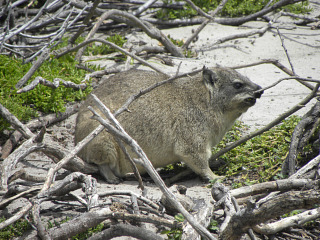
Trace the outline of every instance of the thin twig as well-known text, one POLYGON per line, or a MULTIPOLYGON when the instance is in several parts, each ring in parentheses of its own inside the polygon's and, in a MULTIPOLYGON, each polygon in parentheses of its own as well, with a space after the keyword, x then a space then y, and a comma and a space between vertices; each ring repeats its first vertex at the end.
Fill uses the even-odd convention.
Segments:
POLYGON ((98 38, 94 38, 85 41, 76 46, 65 51, 61 53, 56 53, 56 58, 58 58, 70 52, 76 51, 81 48, 93 42, 100 42, 104 44, 108 45, 133 58, 137 60, 143 64, 155 70, 156 71, 164 74, 167 75, 163 70, 151 64, 139 57, 127 51, 113 43, 103 39, 98 38))
POLYGON ((284 50, 288 61, 291 67, 291 69, 294 75, 296 75, 294 68, 289 55, 288 52, 288 51, 284 43, 284 39, 282 38, 282 34, 280 32, 279 27, 275 28, 277 29, 277 32, 279 37, 281 41, 282 47, 284 50))

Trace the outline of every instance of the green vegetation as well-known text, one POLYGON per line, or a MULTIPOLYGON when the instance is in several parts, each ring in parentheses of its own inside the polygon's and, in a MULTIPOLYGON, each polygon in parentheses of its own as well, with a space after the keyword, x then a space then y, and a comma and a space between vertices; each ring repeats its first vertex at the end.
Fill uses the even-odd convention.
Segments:
MULTIPOLYGON (((25 75, 32 65, 33 63, 23 64, 22 60, 11 57, 0 55, 0 103, 4 105, 7 109, 19 119, 25 121, 37 116, 37 111, 41 111, 45 113, 54 112, 63 112, 65 109, 65 103, 68 102, 83 99, 91 89, 87 88, 84 92, 71 89, 60 86, 56 89, 49 88, 39 84, 35 89, 25 93, 17 94, 15 88, 16 83, 25 75)), ((71 81, 78 84, 83 80, 86 73, 84 70, 78 69, 75 67, 76 63, 70 55, 67 55, 58 59, 51 58, 42 65, 28 82, 29 84, 36 76, 40 76, 51 82, 54 78, 60 78, 66 81, 71 81)), ((8 127, 3 118, 0 118, 0 132, 6 127, 8 127)))
MULTIPOLYGON (((221 156, 221 158, 225 160, 226 164, 219 169, 219 174, 228 177, 233 177, 233 187, 240 187, 244 184, 251 184, 273 180, 277 178, 281 178, 281 166, 287 155, 289 148, 292 134, 296 125, 299 122, 300 118, 296 116, 292 116, 279 125, 260 135, 254 138, 249 140, 243 144, 221 156)), ((225 147, 228 143, 233 142, 241 138, 243 131, 246 127, 243 124, 237 123, 232 130, 228 132, 222 142, 218 146, 214 148, 214 153, 225 147)))
MULTIPOLYGON (((23 235, 24 232, 30 229, 31 229, 31 227, 28 222, 27 220, 18 220, 18 221, 5 228, 0 230, 0 239, 2 240, 9 239, 13 239, 14 237, 18 237, 23 235)), ((2 217, 1 219, 0 217, 0 223, 5 221, 6 219, 2 217)))
MULTIPOLYGON (((28 71, 32 65, 32 63, 24 64, 22 60, 12 57, 0 55, 0 103, 5 107, 21 121, 27 121, 37 116, 39 111, 46 113, 56 113, 65 111, 65 103, 84 99, 87 94, 92 90, 90 86, 85 91, 75 90, 61 86, 56 89, 52 89, 43 85, 39 85, 34 89, 28 92, 20 94, 16 93, 15 85, 28 71)), ((70 53, 58 59, 52 57, 43 63, 33 76, 27 83, 28 84, 35 79, 35 77, 40 76, 47 80, 51 81, 55 78, 60 78, 66 81, 71 81, 78 84, 83 80, 87 72, 76 67, 77 62, 74 59, 75 53, 70 53)), ((112 53, 114 50, 104 44, 100 45, 92 44, 86 49, 86 53, 92 55, 112 53)), ((106 39, 122 47, 126 40, 120 35, 113 35, 106 39)), ((0 117, 0 132, 9 127, 9 125, 4 119, 0 117)), ((67 45, 67 37, 54 49, 57 49, 67 45)), ((79 38, 78 43, 84 40, 84 38, 79 38)), ((94 66, 89 67, 94 68, 94 66)))
POLYGON ((212 219, 211 220, 211 221, 209 225, 208 230, 212 232, 217 233, 217 232, 219 229, 218 222, 216 220, 212 219))
MULTIPOLYGON (((115 52, 117 52, 118 51, 114 49, 109 46, 104 44, 100 44, 92 43, 93 44, 89 44, 87 48, 86 47, 85 55, 104 55, 109 54, 115 52)), ((124 36, 118 35, 120 34, 115 34, 115 35, 107 37, 106 40, 113 43, 117 44, 119 47, 123 47, 123 46, 126 42, 127 41, 124 36)))
MULTIPOLYGON (((267 0, 229 0, 219 15, 226 17, 237 17, 251 14, 259 11, 263 9, 269 1, 267 0)), ((198 15, 198 13, 187 4, 186 4, 183 9, 179 10, 167 9, 162 9, 157 12, 157 18, 165 20, 188 18, 198 15)), ((288 11, 295 13, 304 13, 312 11, 307 0, 303 2, 289 5, 280 9, 288 11)), ((221 0, 193 0, 194 4, 201 8, 203 11, 207 12, 216 8, 221 2, 221 0)), ((170 0, 166 0, 163 2, 169 3, 173 2, 170 0)))
MULTIPOLYGON (((174 228, 176 229, 173 229, 162 231, 162 234, 166 234, 169 240, 180 240, 182 236, 182 229, 178 228, 174 228)), ((175 220, 182 223, 185 220, 183 215, 181 213, 177 213, 179 214, 175 215, 175 220)))

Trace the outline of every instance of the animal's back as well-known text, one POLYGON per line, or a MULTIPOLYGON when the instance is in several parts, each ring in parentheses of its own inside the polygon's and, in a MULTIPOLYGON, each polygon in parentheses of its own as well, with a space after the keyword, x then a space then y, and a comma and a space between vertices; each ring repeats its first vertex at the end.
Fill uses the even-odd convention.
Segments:
MULTIPOLYGON (((213 70, 204 69, 203 72, 195 75, 177 79, 172 82, 164 84, 140 97, 131 104, 128 110, 119 115, 118 119, 124 128, 138 143, 146 153, 155 168, 165 166, 179 161, 183 161, 198 174, 207 179, 212 179, 216 177, 208 166, 208 160, 211 155, 211 148, 219 142, 225 133, 232 125, 235 119, 255 103, 255 99, 262 95, 253 92, 261 88, 235 71, 228 69, 217 68, 213 70)), ((132 95, 160 81, 167 79, 166 75, 148 71, 132 70, 115 75, 108 79, 93 92, 113 111, 119 109, 132 95)), ((80 157, 89 162, 93 162, 99 165, 100 171, 109 182, 116 182, 112 179, 124 176, 127 172, 131 172, 131 168, 113 136, 104 132, 93 140, 79 153, 80 157)), ((89 118, 93 114, 86 108, 90 105, 97 109, 90 96, 80 110, 77 119, 75 142, 79 142, 98 126, 97 122, 89 118)), ((140 166, 139 171, 144 172, 140 166)))

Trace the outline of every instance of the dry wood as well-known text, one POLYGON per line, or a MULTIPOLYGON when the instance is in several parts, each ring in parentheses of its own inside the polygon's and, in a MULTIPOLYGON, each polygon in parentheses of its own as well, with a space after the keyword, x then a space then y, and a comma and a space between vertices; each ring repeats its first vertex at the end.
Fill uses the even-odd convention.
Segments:
POLYGON ((214 20, 214 16, 222 9, 227 2, 229 0, 223 0, 210 16, 211 17, 206 16, 208 19, 206 21, 202 22, 200 26, 195 30, 191 37, 189 37, 182 47, 183 49, 187 49, 192 41, 194 40, 205 27, 210 21, 214 20))
POLYGON ((319 187, 320 182, 319 180, 303 179, 281 179, 283 180, 279 180, 268 182, 256 184, 249 186, 245 186, 240 188, 234 189, 230 191, 231 195, 235 197, 236 198, 241 198, 243 197, 256 195, 262 193, 270 192, 275 191, 286 191, 296 189, 314 189, 319 187))
POLYGON ((283 230, 286 228, 296 226, 300 226, 308 222, 315 220, 320 217, 320 208, 315 208, 317 209, 308 210, 296 215, 282 219, 276 222, 267 224, 260 224, 253 227, 255 231, 261 234, 264 234, 269 235, 274 234, 283 230))
POLYGON ((292 137, 289 151, 288 155, 285 160, 282 167, 282 174, 290 176, 296 172, 296 160, 299 153, 307 143, 307 142, 313 134, 315 130, 319 125, 320 111, 320 104, 318 100, 309 112, 307 112, 302 118, 302 119, 295 128, 292 137))
POLYGON ((34 89, 38 84, 42 84, 43 85, 51 88, 54 89, 58 88, 60 86, 60 82, 64 87, 71 88, 77 90, 84 90, 87 88, 87 84, 82 83, 80 84, 75 84, 75 83, 70 81, 66 81, 62 79, 58 78, 53 79, 53 82, 49 81, 45 79, 40 76, 38 76, 29 84, 23 88, 18 90, 17 92, 18 94, 30 91, 34 89))
POLYGON ((165 240, 162 237, 149 230, 139 227, 127 224, 116 224, 118 225, 114 225, 107 229, 87 239, 90 240, 98 240, 111 239, 117 237, 128 236, 143 240, 151 240, 149 239, 156 240, 165 240))
POLYGON ((210 46, 211 47, 206 48, 202 48, 196 51, 200 52, 203 51, 208 51, 213 50, 211 49, 215 47, 214 45, 220 44, 225 42, 228 41, 240 38, 246 38, 253 35, 257 34, 262 35, 269 29, 270 29, 271 25, 272 24, 268 24, 267 26, 260 29, 255 30, 245 33, 236 34, 224 37, 215 41, 215 42, 210 44, 210 46), (212 48, 211 46, 212 44, 213 46, 212 48))
POLYGON ((58 58, 70 52, 75 51, 82 48, 82 47, 87 45, 93 42, 100 42, 102 43, 110 46, 137 60, 147 66, 153 69, 158 72, 165 74, 166 74, 163 70, 151 64, 139 57, 127 51, 113 43, 105 40, 104 39, 94 38, 86 41, 85 41, 78 45, 65 51, 62 53, 58 53, 56 54, 56 58, 58 58))
MULTIPOLYGON (((192 210, 192 214, 196 220, 197 221, 202 225, 206 227, 208 227, 209 226, 212 215, 213 206, 211 204, 207 205, 203 199, 199 199, 196 203, 192 210)), ((191 240, 189 239, 195 240, 199 240, 202 238, 188 222, 186 222, 183 228, 183 233, 181 239, 184 240, 191 240)))

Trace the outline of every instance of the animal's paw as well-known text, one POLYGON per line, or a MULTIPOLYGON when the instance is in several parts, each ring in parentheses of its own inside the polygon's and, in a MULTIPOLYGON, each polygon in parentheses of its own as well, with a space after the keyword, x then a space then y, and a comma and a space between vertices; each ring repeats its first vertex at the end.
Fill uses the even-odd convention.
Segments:
POLYGON ((122 182, 120 178, 116 177, 112 178, 109 178, 105 180, 110 184, 118 184, 122 182))
POLYGON ((222 175, 217 175, 212 173, 210 176, 206 176, 202 178, 205 183, 214 183, 218 181, 222 182, 221 181, 226 177, 222 175))

